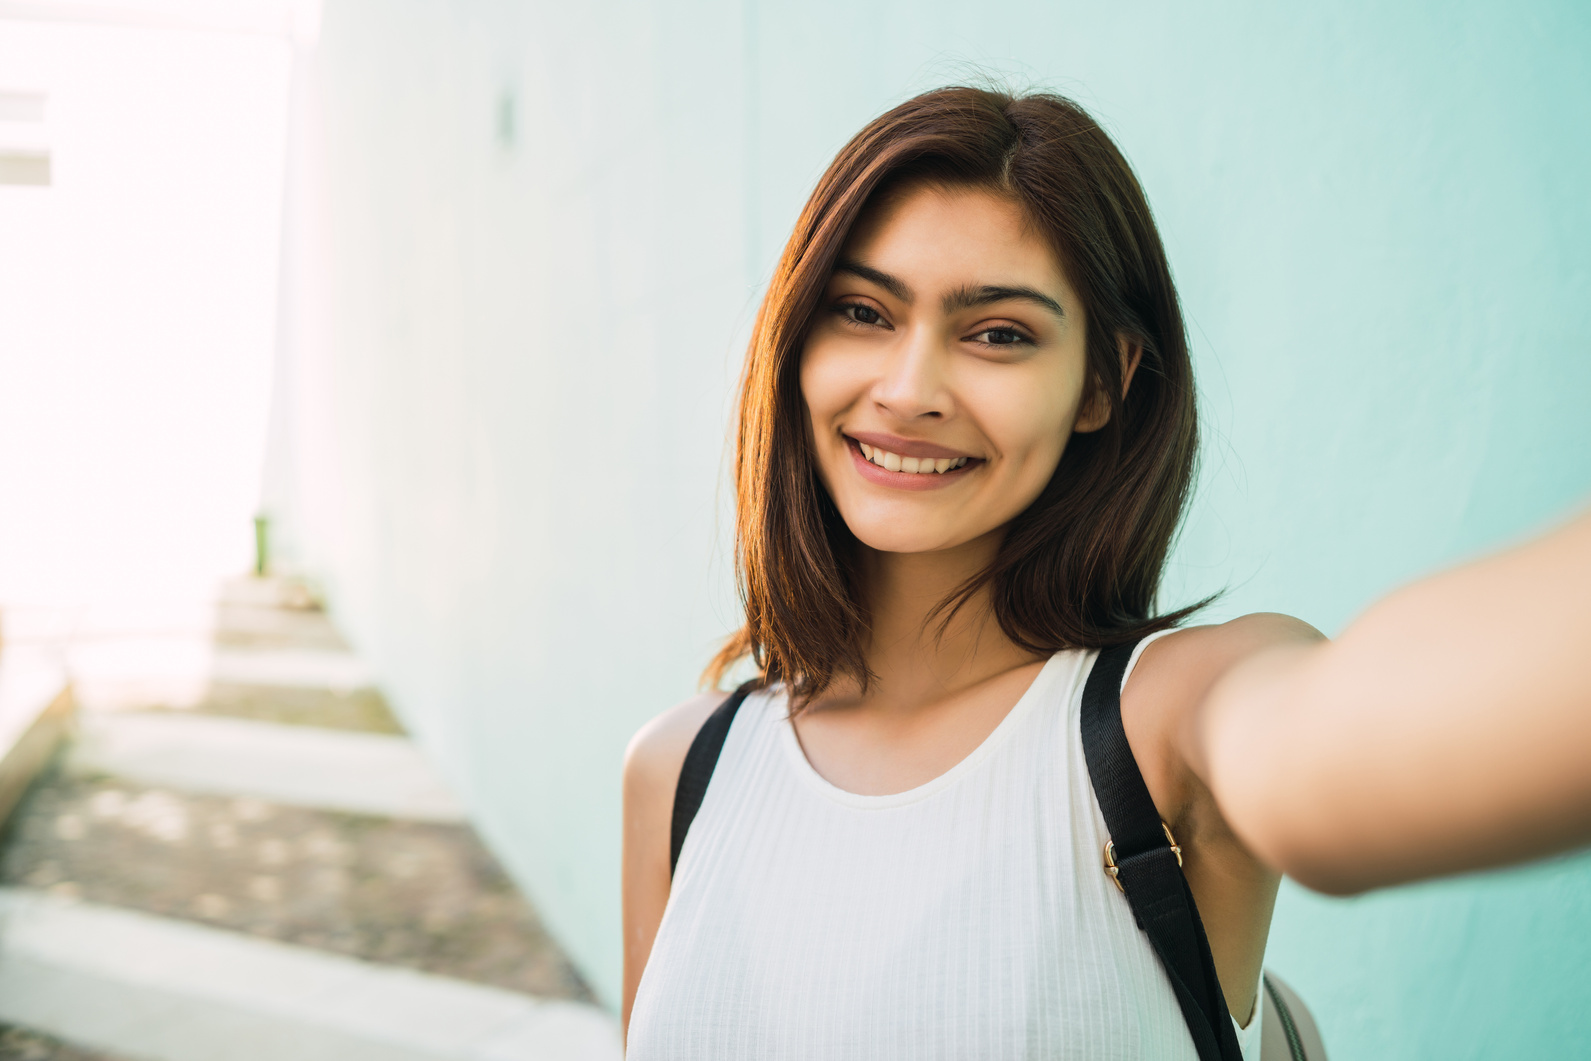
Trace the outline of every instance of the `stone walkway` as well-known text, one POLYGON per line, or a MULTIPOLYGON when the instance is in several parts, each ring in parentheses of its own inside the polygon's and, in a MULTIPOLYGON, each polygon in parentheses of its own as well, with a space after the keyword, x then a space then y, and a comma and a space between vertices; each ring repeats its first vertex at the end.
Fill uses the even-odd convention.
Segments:
MULTIPOLYGON (((331 732, 380 735, 398 749, 402 730, 375 689, 212 681, 195 702, 120 703, 109 713, 84 712, 84 742, 36 782, 9 823, 0 846, 0 892, 78 902, 86 910, 125 910, 294 946, 293 954, 338 956, 430 975, 415 983, 486 985, 479 998, 511 1016, 518 997, 576 1003, 570 1014, 592 1023, 563 1050, 532 1045, 516 1052, 493 1047, 491 1057, 618 1056, 600 1041, 610 1020, 591 1007, 592 994, 472 829, 441 811, 412 820, 373 813, 348 813, 336 798, 322 799, 311 777, 302 799, 289 790, 295 781, 271 777, 268 799, 226 787, 236 777, 247 791, 249 769, 224 769, 220 786, 183 765, 183 756, 212 765, 238 753, 237 743, 206 753, 213 731, 234 732, 204 719, 231 719, 260 746, 292 750, 296 736, 340 749, 331 732), (141 747, 141 757, 86 751, 101 732, 153 731, 157 744, 169 730, 181 730, 181 750, 141 747)), ((320 610, 260 596, 260 587, 245 587, 256 597, 220 607, 214 641, 233 656, 288 651, 328 654, 347 650, 320 610)), ((105 1056, 23 1028, 0 1024, 0 1059, 12 1061, 112 1061, 105 1056)), ((423 1056, 486 1056, 442 1044, 423 1056)), ((101 1030, 91 1045, 108 1047, 101 1030)))
POLYGON ((0 1025, 0 1059, 7 1061, 120 1061, 105 1054, 78 1049, 51 1037, 25 1029, 12 1026, 0 1025))

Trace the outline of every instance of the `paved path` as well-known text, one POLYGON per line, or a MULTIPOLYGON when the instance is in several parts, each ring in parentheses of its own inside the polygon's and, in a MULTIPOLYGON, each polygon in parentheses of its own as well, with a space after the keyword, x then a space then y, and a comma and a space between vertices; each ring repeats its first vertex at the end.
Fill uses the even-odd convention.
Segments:
POLYGON ((109 636, 69 650, 85 699, 79 739, 57 768, 37 782, 13 817, 0 850, 0 1061, 310 1061, 619 1059, 616 1022, 592 1004, 590 992, 463 818, 463 810, 411 745, 324 614, 266 582, 237 585, 200 646, 192 634, 119 643, 109 636))
POLYGON ((145 1057, 187 1061, 515 1061, 520 1059, 617 1057, 617 1042, 612 1023, 594 1008, 343 957, 143 913, 12 889, 0 889, 0 1013, 46 1030, 66 1033, 78 1043, 145 1057))

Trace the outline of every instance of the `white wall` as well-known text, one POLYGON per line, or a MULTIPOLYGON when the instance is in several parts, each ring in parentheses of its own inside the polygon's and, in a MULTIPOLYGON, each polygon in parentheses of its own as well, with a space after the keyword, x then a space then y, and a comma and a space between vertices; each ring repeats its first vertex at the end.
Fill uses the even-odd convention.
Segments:
POLYGON ((298 70, 289 189, 283 388, 267 501, 284 523, 284 547, 324 578, 337 615, 378 670, 404 718, 445 765, 486 831, 600 991, 614 999, 617 946, 618 765, 624 743, 641 720, 691 692, 698 672, 729 623, 722 565, 713 564, 728 392, 753 303, 745 245, 744 105, 738 8, 702 4, 686 22, 646 6, 340 0, 327 5, 319 45, 298 70))
MULTIPOLYGON (((1118 135, 1155 204, 1186 303, 1207 412, 1206 484, 1170 582, 1174 598, 1230 587, 1224 610, 1289 610, 1330 630, 1396 581, 1537 524, 1591 492, 1591 211, 1583 191, 1591 177, 1590 8, 1556 2, 1306 6, 815 0, 804 4, 330 0, 320 47, 298 71, 282 393, 269 495, 406 718, 442 760, 551 925, 609 1001, 617 997, 618 756, 637 724, 683 695, 733 616, 718 513, 729 392, 756 295, 810 186, 832 154, 866 119, 919 88, 968 76, 967 62, 1076 95, 1118 135), (504 98, 517 115, 511 143, 498 130, 504 98)), ((1574 1056, 1591 1048, 1586 860, 1338 903, 1284 893, 1271 956, 1316 1002, 1338 1057, 1574 1056)))
POLYGON ((258 502, 274 344, 282 168, 286 131, 289 46, 271 37, 165 29, 136 29, 0 20, 0 92, 47 96, 43 122, 13 123, 12 133, 51 153, 50 186, 0 185, 0 606, 148 607, 153 599, 203 599, 218 577, 247 570, 253 555, 252 517, 258 502))

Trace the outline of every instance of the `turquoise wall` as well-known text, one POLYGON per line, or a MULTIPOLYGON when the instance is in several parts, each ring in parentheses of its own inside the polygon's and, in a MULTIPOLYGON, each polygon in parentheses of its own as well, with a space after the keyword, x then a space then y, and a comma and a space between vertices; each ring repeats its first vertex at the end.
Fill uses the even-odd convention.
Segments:
MULTIPOLYGON (((1165 590, 1170 602, 1226 590, 1211 617, 1280 609, 1334 632, 1375 596, 1414 576, 1540 525, 1591 494, 1591 6, 1583 4, 874 4, 835 4, 816 16, 760 6, 756 41, 763 126, 756 172, 763 190, 757 253, 765 264, 810 179, 843 136, 905 87, 956 78, 961 58, 1077 96, 1108 125, 1136 166, 1158 215, 1188 312, 1205 413, 1204 481, 1165 590)), ((1280 900, 1269 960, 1314 1003, 1337 1059, 1591 1057, 1591 859, 1581 857, 1502 874, 1331 901, 1289 886, 1280 900)))
MULTIPOLYGON (((616 765, 626 736, 645 718, 685 694, 713 636, 733 620, 723 555, 722 437, 736 355, 761 286, 811 184, 837 148, 867 119, 920 88, 984 72, 1069 93, 1095 110, 1135 163, 1162 225, 1190 321, 1207 427, 1202 488, 1167 583, 1168 602, 1225 589, 1214 618, 1256 609, 1289 611, 1331 633, 1377 595, 1423 571, 1510 540, 1591 494, 1591 12, 1586 3, 1222 4, 811 0, 703 5, 329 0, 321 47, 305 68, 287 333, 298 420, 277 476, 302 555, 325 571, 334 600, 417 732, 463 787, 487 833, 608 1000, 618 984, 616 765), (562 472, 546 459, 571 437, 606 461, 606 478, 562 472), (517 100, 517 141, 506 143, 499 124, 505 91, 517 100)), ((1284 891, 1270 961, 1312 1000, 1337 1060, 1591 1055, 1591 861, 1570 860, 1338 902, 1284 891)))

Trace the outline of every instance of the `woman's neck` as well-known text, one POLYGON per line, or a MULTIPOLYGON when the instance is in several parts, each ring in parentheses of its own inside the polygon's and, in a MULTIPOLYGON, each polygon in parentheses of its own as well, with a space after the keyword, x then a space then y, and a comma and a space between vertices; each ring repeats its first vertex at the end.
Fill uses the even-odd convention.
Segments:
POLYGON ((939 701, 1003 673, 1041 658, 1011 642, 994 617, 987 588, 980 589, 945 621, 945 614, 934 609, 994 560, 1000 539, 993 533, 952 550, 909 554, 879 552, 862 547, 859 572, 872 623, 866 658, 875 679, 864 697, 855 683, 847 682, 834 690, 839 700, 893 712, 910 710, 939 701))

